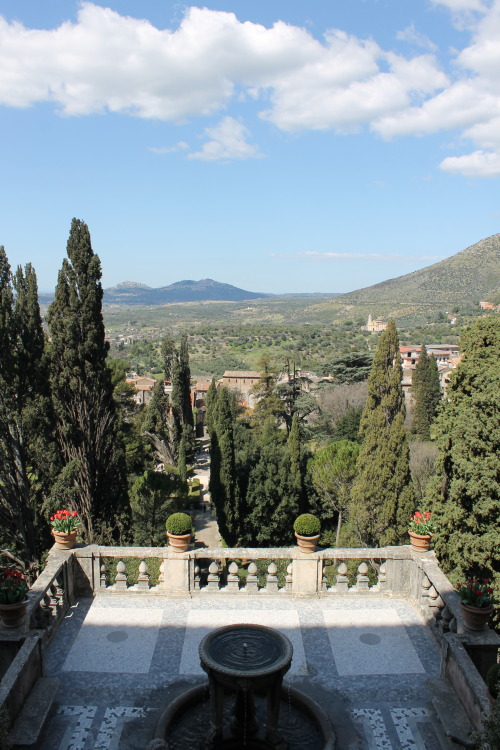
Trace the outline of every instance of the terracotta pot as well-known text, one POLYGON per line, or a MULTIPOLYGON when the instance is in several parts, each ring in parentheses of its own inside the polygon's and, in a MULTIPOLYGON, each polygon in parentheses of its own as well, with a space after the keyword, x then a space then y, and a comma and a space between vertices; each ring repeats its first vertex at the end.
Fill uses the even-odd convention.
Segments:
POLYGON ((300 535, 296 532, 294 532, 297 540, 297 544, 300 550, 304 552, 310 553, 315 552, 317 542, 320 538, 320 534, 312 536, 304 536, 300 535))
POLYGON ((0 618, 2 623, 5 627, 12 628, 22 625, 25 616, 28 603, 28 599, 27 598, 21 602, 9 604, 0 604, 0 618))
POLYGON ((470 605, 460 602, 465 628, 474 631, 480 631, 484 629, 493 611, 493 605, 481 608, 470 605))
POLYGON ((410 537, 410 543, 412 547, 416 550, 420 552, 424 552, 430 550, 430 541, 432 538, 432 534, 422 535, 418 534, 412 531, 408 530, 408 533, 410 537))
POLYGON ((184 535, 174 535, 166 531, 169 542, 169 546, 172 547, 173 551, 181 553, 188 550, 191 538, 191 532, 184 535))
POLYGON ((59 532, 52 528, 52 533, 54 537, 55 541, 55 545, 56 549, 60 549, 67 550, 73 548, 78 534, 78 529, 71 532, 59 532))

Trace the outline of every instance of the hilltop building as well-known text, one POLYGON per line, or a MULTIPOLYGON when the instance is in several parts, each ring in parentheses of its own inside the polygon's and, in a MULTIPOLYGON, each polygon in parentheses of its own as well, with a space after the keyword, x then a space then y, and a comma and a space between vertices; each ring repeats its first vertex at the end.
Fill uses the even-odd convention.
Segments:
POLYGON ((126 379, 126 382, 133 386, 136 392, 134 399, 138 405, 147 405, 151 399, 153 389, 157 382, 156 379, 143 376, 139 376, 135 373, 129 373, 126 379))
POLYGON ((373 319, 371 314, 368 315, 367 325, 363 328, 368 331, 372 333, 378 333, 386 330, 388 323, 382 320, 373 319))

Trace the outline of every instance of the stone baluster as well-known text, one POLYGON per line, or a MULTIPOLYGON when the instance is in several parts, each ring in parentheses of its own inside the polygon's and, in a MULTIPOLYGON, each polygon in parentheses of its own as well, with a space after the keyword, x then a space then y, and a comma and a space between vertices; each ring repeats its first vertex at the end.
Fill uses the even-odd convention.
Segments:
POLYGON ((285 587, 286 593, 291 594, 292 592, 293 575, 292 573, 293 569, 293 565, 294 564, 290 563, 287 567, 287 573, 285 579, 285 587))
POLYGON ((52 616, 52 612, 50 602, 50 598, 46 592, 45 594, 39 603, 39 607, 38 607, 34 617, 35 625, 37 628, 44 629, 49 627, 52 616))
POLYGON ((378 573, 377 583, 377 587, 379 591, 385 590, 387 585, 386 580, 387 582, 387 570, 385 562, 380 565, 378 573))
POLYGON ((66 602, 66 594, 64 586, 64 582, 63 573, 62 573, 55 578, 56 591, 57 605, 58 611, 64 610, 66 602))
POLYGON ((257 567, 255 562, 251 562, 248 567, 248 573, 246 581, 246 589, 248 593, 258 593, 258 584, 257 567))
POLYGON ((115 584, 114 588, 120 590, 127 590, 127 581, 126 566, 122 559, 117 563, 117 572, 115 578, 115 584))
POLYGON ((356 577, 357 582, 355 587, 357 591, 361 592, 365 592, 369 590, 369 578, 367 574, 368 572, 368 567, 366 563, 362 562, 358 568, 358 573, 356 577))
POLYGON ((426 605, 428 604, 427 599, 429 595, 429 590, 431 587, 431 583, 428 577, 424 574, 422 578, 421 585, 420 595, 422 604, 426 605))
POLYGON ((442 610, 441 610, 438 622, 438 626, 443 633, 446 633, 452 631, 452 624, 454 620, 453 614, 450 610, 446 604, 442 610))
POLYGON ((49 596, 50 606, 52 613, 53 617, 57 617, 58 612, 58 608, 59 602, 57 594, 57 587, 54 581, 49 588, 49 596))
POLYGON ((349 584, 348 580, 347 571, 347 565, 343 562, 338 565, 338 572, 336 576, 336 581, 335 592, 347 592, 349 584))
POLYGON ((150 578, 148 565, 145 560, 142 560, 139 566, 139 570, 137 588, 140 590, 149 590, 149 582, 150 578))
POLYGON ((212 561, 209 567, 209 573, 207 579, 207 589, 217 591, 219 588, 220 575, 219 574, 219 567, 216 561, 212 561))
POLYGON ((197 564, 194 569, 194 590, 199 591, 200 589, 200 583, 201 579, 200 572, 200 568, 197 564))
POLYGON ((266 577, 266 592, 272 594, 277 594, 279 589, 278 588, 277 565, 272 561, 268 567, 268 573, 266 577))
POLYGON ((327 592, 328 590, 328 580, 326 574, 326 568, 327 568, 326 564, 323 565, 322 574, 322 583, 321 588, 322 592, 327 592))
POLYGON ((237 563, 233 561, 229 564, 227 579, 227 590, 233 592, 239 591, 239 582, 238 567, 237 563))
POLYGON ((103 562, 100 567, 100 587, 101 589, 105 589, 107 587, 108 583, 108 575, 106 570, 106 566, 103 562))

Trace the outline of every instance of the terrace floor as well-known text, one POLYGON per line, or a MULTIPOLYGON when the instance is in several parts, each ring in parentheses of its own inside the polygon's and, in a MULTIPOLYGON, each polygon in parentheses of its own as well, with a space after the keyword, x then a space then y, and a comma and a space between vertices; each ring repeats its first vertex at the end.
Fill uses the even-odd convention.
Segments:
POLYGON ((38 747, 39 750, 143 750, 153 736, 154 726, 166 704, 183 689, 207 679, 199 666, 198 643, 210 629, 234 623, 252 623, 272 626, 288 635, 295 650, 291 668, 284 681, 306 692, 327 711, 335 728, 338 748, 354 750, 404 748, 439 750, 450 747, 432 706, 428 680, 439 677, 440 654, 437 645, 415 609, 404 599, 344 598, 293 599, 283 596, 200 595, 193 599, 128 595, 82 599, 70 609, 47 650, 46 675, 60 679, 60 688, 38 747))

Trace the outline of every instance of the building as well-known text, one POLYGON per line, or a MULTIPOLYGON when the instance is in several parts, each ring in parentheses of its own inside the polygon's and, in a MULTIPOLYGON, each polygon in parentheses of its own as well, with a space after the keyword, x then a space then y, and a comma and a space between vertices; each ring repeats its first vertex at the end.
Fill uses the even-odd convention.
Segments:
POLYGON ((386 330, 388 323, 382 320, 373 319, 369 313, 367 324, 364 329, 372 333, 378 333, 386 330))
POLYGON ((225 371, 221 381, 219 381, 220 384, 229 388, 230 389, 239 391, 242 394, 244 406, 253 407, 255 403, 255 398, 252 392, 252 388, 260 381, 260 374, 255 371, 225 371))
POLYGON ((146 405, 151 401, 152 393, 154 387, 158 381, 156 379, 143 376, 139 376, 132 372, 129 377, 126 378, 126 382, 133 386, 136 392, 134 399, 137 404, 142 405, 146 405))

